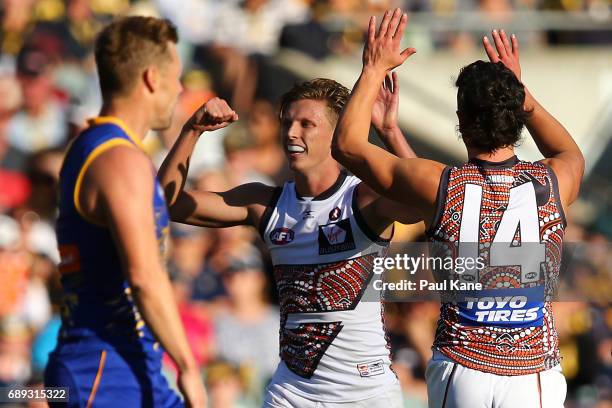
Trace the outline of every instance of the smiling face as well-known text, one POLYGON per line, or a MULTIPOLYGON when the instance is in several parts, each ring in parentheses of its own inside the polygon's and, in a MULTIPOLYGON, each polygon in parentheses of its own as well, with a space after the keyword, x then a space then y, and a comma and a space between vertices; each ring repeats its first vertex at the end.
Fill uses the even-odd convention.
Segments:
POLYGON ((294 171, 305 172, 333 159, 331 155, 331 144, 337 117, 324 100, 302 99, 291 103, 283 113, 281 119, 281 137, 285 153, 288 159, 290 168, 294 171))

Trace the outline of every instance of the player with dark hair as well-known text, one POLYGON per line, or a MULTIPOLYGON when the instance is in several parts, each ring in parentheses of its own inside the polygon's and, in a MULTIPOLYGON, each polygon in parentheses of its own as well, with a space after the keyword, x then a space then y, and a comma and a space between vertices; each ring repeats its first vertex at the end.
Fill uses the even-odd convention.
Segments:
MULTIPOLYGON (((385 252, 391 238, 393 219, 409 224, 420 219, 405 207, 379 196, 355 177, 344 171, 331 155, 332 136, 338 118, 348 99, 349 90, 335 81, 320 78, 295 85, 281 100, 280 118, 282 143, 295 180, 276 188, 258 183, 243 184, 223 193, 184 190, 190 156, 202 130, 197 123, 212 113, 206 108, 199 109, 185 127, 159 171, 173 220, 208 227, 225 227, 237 225, 250 225, 258 229, 271 254, 280 302, 281 321, 280 338, 280 363, 269 385, 264 405, 271 407, 360 406, 389 408, 402 406, 398 380, 391 370, 380 301, 362 301, 362 296, 373 275, 373 259, 385 252)), ((377 103, 368 113, 381 137, 394 153, 404 157, 415 156, 397 126, 398 82, 394 75, 386 78, 383 87, 379 86, 377 103)))
POLYGON ((430 407, 500 407, 562 407, 567 387, 559 365, 559 351, 550 302, 543 290, 558 278, 561 249, 565 225, 564 210, 576 199, 584 169, 584 159, 577 145, 564 127, 539 104, 522 83, 517 38, 496 30, 492 31, 495 49, 486 37, 482 40, 490 62, 477 61, 463 68, 456 82, 459 127, 470 161, 457 167, 449 167, 431 160, 396 157, 368 142, 369 112, 372 108, 380 81, 416 51, 411 48, 400 51, 400 42, 408 16, 399 9, 386 13, 377 32, 375 18, 371 17, 363 59, 363 69, 336 129, 333 147, 334 157, 382 195, 419 209, 424 216, 430 241, 447 246, 459 257, 487 260, 487 268, 470 268, 461 273, 450 270, 449 275, 463 282, 481 282, 484 290, 471 293, 472 298, 460 298, 458 302, 443 301, 434 344, 434 354, 426 373, 430 407), (525 125, 546 159, 536 162, 521 161, 514 155, 514 148, 525 125), (497 296, 503 300, 491 302, 497 296))
MULTIPOLYGON (((168 277, 163 265, 169 220, 165 199, 152 163, 140 143, 150 129, 168 128, 177 98, 182 89, 180 78, 181 66, 176 47, 177 31, 168 21, 149 17, 125 17, 117 20, 106 27, 97 40, 95 54, 103 100, 100 116, 89 121, 89 126, 70 145, 60 173, 57 233, 61 261, 60 268, 63 289, 62 322, 57 349, 51 354, 45 375, 46 387, 68 387, 70 407, 176 407, 184 405, 178 395, 170 389, 161 372, 161 358, 165 349, 179 369, 178 384, 188 407, 204 407, 206 403, 200 372, 186 339, 168 277)), ((226 122, 202 123, 203 128, 219 128, 238 118, 233 111, 226 122)))

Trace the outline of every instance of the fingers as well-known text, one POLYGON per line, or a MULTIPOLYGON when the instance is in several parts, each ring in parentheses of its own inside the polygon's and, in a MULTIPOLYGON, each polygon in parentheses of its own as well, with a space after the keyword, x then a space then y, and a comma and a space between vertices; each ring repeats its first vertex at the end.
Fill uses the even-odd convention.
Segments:
POLYGON ((396 32, 399 27, 402 17, 402 13, 400 8, 398 8, 393 11, 391 20, 389 24, 386 32, 384 35, 391 38, 395 37, 396 32))
POLYGON ((402 63, 408 58, 412 55, 416 53, 416 49, 412 48, 407 48, 401 52, 402 59, 402 63))
POLYGON ((519 56, 519 47, 518 40, 515 34, 512 34, 511 37, 512 48, 512 52, 516 59, 518 60, 519 56))
POLYGON ((387 10, 384 15, 379 29, 378 36, 378 37, 383 36, 385 36, 388 28, 391 17, 391 14, 389 10, 387 10))
POLYGON ((402 14, 402 15, 396 30, 395 31, 393 37, 395 39, 399 42, 400 41, 402 37, 408 21, 408 15, 406 13, 402 14))
POLYGON ((238 116, 236 112, 230 108, 226 101, 222 99, 218 98, 214 98, 205 104, 206 116, 210 119, 216 123, 229 121, 233 121, 238 120, 238 116))
POLYGON ((497 52, 502 60, 506 58, 508 56, 507 55, 503 42, 499 33, 498 30, 493 30, 492 33, 493 38, 497 52))
POLYGON ((375 39, 376 29, 376 16, 371 16, 369 21, 368 30, 368 43, 372 44, 373 43, 375 39))
POLYGON ((500 36, 507 56, 511 56, 512 54, 512 48, 510 43, 508 37, 503 29, 500 32, 500 36))
POLYGON ((384 89, 388 90, 392 93, 393 92, 392 81, 389 75, 386 75, 383 84, 384 89))
POLYGON ((499 58, 497 53, 490 42, 487 36, 483 36, 483 45, 485 49, 487 55, 489 59, 492 63, 496 63, 499 62, 499 58))
POLYGON ((393 93, 398 94, 399 92, 399 85, 398 76, 396 72, 394 70, 391 75, 392 77, 392 79, 393 93))

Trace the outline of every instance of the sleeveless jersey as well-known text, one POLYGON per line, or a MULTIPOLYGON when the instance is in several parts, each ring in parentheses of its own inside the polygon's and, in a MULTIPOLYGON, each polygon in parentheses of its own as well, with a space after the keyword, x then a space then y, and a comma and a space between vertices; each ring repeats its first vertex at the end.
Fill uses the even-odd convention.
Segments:
POLYGON ((325 402, 355 401, 373 396, 383 391, 384 386, 396 384, 397 380, 390 368, 389 351, 383 325, 381 301, 362 301, 362 296, 373 275, 373 259, 386 253, 389 241, 380 238, 369 229, 361 217, 355 196, 360 180, 343 172, 333 187, 316 198, 302 198, 297 195, 294 181, 277 190, 277 195, 264 214, 261 232, 272 258, 276 283, 279 295, 281 319, 280 338, 280 363, 272 381, 303 397, 325 402))
POLYGON ((455 257, 479 259, 483 262, 480 268, 475 267, 465 268, 459 273, 456 268, 449 274, 460 282, 477 282, 482 284, 482 290, 472 291, 457 301, 443 300, 435 338, 434 346, 447 357, 468 368, 499 375, 521 375, 539 372, 557 365, 560 360, 557 334, 555 329, 549 295, 558 280, 565 223, 555 175, 549 167, 541 163, 520 161, 515 156, 503 162, 490 162, 474 159, 462 166, 445 169, 441 181, 438 198, 438 213, 428 233, 429 239, 455 257))
MULTIPOLYGON (((77 137, 69 148, 60 173, 59 192, 59 216, 56 228, 61 259, 60 270, 63 290, 62 309, 62 325, 59 336, 59 349, 66 351, 74 348, 80 351, 91 351, 112 348, 120 350, 145 351, 161 356, 160 347, 145 324, 135 305, 119 259, 119 254, 109 229, 87 218, 83 213, 78 202, 79 193, 84 175, 92 161, 102 153, 115 146, 124 145, 141 149, 140 141, 134 137, 121 121, 112 117, 100 117, 89 121, 90 126, 77 137)), ((153 206, 155 211, 150 215, 155 227, 162 257, 164 252, 168 233, 169 219, 162 189, 151 166, 151 181, 154 185, 153 206)))

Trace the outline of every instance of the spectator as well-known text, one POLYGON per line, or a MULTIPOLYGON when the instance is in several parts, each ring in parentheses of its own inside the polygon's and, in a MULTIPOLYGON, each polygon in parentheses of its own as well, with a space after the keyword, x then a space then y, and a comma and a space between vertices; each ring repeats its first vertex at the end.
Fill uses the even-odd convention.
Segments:
POLYGON ((237 365, 249 365, 255 368, 259 379, 264 380, 270 378, 279 362, 278 353, 279 312, 264 299, 264 295, 266 283, 262 262, 256 250, 252 249, 238 258, 232 258, 227 268, 223 274, 223 281, 228 294, 230 306, 228 312, 217 315, 215 322, 217 341, 218 356, 237 365))
POLYGON ((17 59, 17 73, 23 95, 23 104, 21 110, 16 113, 8 124, 9 141, 12 146, 25 153, 34 153, 43 149, 63 146, 66 140, 67 132, 67 122, 64 108, 54 94, 53 73, 49 57, 39 50, 27 48, 21 51, 17 59))

